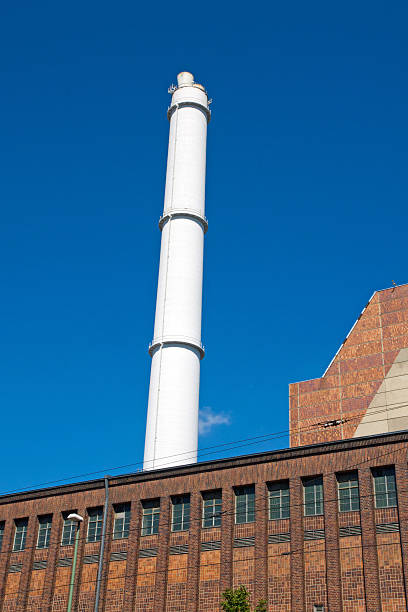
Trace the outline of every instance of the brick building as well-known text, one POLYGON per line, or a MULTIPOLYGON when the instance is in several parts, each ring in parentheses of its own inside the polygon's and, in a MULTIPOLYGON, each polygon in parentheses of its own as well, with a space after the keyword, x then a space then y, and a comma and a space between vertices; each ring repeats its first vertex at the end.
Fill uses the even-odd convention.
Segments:
MULTIPOLYGON (((109 507, 103 564, 100 610, 149 612, 218 611, 220 595, 225 588, 245 584, 254 599, 267 598, 270 612, 405 611, 408 570, 408 473, 407 454, 408 432, 396 432, 295 448, 109 478, 109 507)), ((75 582, 73 610, 93 611, 101 534, 104 493, 104 479, 0 497, 2 544, 0 558, 1 609, 5 611, 24 610, 66 610, 72 565, 74 528, 66 516, 74 510, 85 518, 80 527, 79 556, 75 582)))
POLYGON ((290 409, 291 446, 309 444, 327 440, 344 439, 364 435, 408 429, 408 285, 402 285, 374 293, 322 377, 289 385, 290 409), (312 426, 328 420, 340 421, 339 426, 323 430, 312 426))
POLYGON ((265 597, 270 612, 398 612, 407 609, 408 567, 408 329, 408 285, 375 293, 322 378, 290 385, 290 449, 143 472, 108 478, 109 497, 105 537, 103 527, 106 483, 103 479, 0 497, 0 609, 4 611, 67 611, 70 580, 74 573, 73 610, 94 611, 98 570, 101 558, 100 610, 144 612, 214 612, 220 609, 221 594, 226 588, 246 585, 254 602, 265 597), (67 517, 74 512, 83 517, 78 534, 78 564, 73 574, 74 542, 78 524, 67 517))

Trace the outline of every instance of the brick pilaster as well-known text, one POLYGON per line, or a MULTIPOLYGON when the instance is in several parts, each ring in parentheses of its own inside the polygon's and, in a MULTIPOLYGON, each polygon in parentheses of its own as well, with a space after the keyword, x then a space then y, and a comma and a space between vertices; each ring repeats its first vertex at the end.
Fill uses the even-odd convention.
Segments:
POLYGON ((170 497, 162 497, 160 501, 160 532, 159 545, 156 568, 157 573, 156 578, 154 608, 155 612, 165 612, 166 602, 167 579, 169 544, 170 524, 170 497))
MULTIPOLYGON (((100 589, 99 610, 103 611, 105 607, 106 593, 108 580, 110 557, 111 545, 112 541, 113 525, 113 520, 114 516, 112 504, 108 504, 108 508, 107 510, 108 514, 107 519, 105 541, 104 553, 104 557, 102 567, 101 585, 100 589)), ((96 582, 95 584, 95 598, 96 596, 96 582)), ((99 555, 101 550, 101 544, 100 542, 99 555)))
POLYGON ((234 514, 235 508, 234 502, 235 502, 233 489, 230 487, 225 487, 222 491, 222 498, 223 502, 222 513, 221 548, 220 588, 220 595, 227 589, 232 587, 232 576, 233 554, 232 547, 233 533, 235 518, 234 514))
POLYGON ((406 462, 395 464, 396 482, 398 501, 398 512, 400 528, 401 554, 403 569, 404 588, 406 601, 408 602, 408 552, 407 548, 408 542, 408 467, 406 462))
POLYGON ((12 548, 14 533, 14 521, 9 519, 10 520, 6 520, 1 552, 0 557, 0 609, 3 609, 3 605, 4 595, 8 573, 7 572, 8 569, 10 556, 12 548))
POLYGON ((300 477, 296 477, 289 480, 290 492, 290 523, 291 545, 291 600, 292 608, 293 612, 303 612, 305 608, 304 568, 304 542, 303 519, 303 485, 300 477))
POLYGON ((256 521, 255 526, 255 549, 254 553, 255 557, 255 590, 254 599, 256 603, 261 599, 267 600, 268 596, 267 582, 268 578, 268 503, 267 488, 264 482, 260 482, 255 484, 255 494, 256 512, 255 517, 256 521))
POLYGON ((141 520, 141 504, 139 500, 131 502, 131 514, 130 527, 127 551, 127 559, 125 584, 124 607, 124 612, 131 612, 134 608, 134 601, 138 567, 138 555, 140 542, 141 520))
POLYGON ((337 483, 335 474, 330 473, 323 476, 324 492, 324 508, 326 563, 327 589, 328 609, 332 612, 342 612, 341 570, 340 563, 338 516, 337 483))
POLYGON ((195 612, 198 608, 199 582, 200 545, 201 527, 201 496, 200 492, 192 492, 190 496, 190 519, 189 542, 187 581, 187 588, 186 609, 189 612, 195 612))
POLYGON ((370 468, 359 468, 359 475, 360 497, 361 498, 360 507, 362 535, 363 560, 366 601, 366 612, 378 612, 381 608, 380 587, 379 582, 378 561, 376 543, 376 535, 373 492, 372 477, 370 468))
POLYGON ((43 603, 42 604, 44 610, 49 611, 52 607, 53 593, 55 581, 56 566, 62 534, 62 530, 63 520, 61 511, 57 511, 53 515, 51 534, 47 562, 46 574, 45 579, 42 599, 43 603))
POLYGON ((37 525, 37 516, 30 516, 28 520, 26 543, 25 549, 22 555, 22 571, 19 586, 19 594, 17 600, 17 610, 23 610, 25 609, 28 596, 28 590, 30 582, 33 557, 36 543, 37 525))

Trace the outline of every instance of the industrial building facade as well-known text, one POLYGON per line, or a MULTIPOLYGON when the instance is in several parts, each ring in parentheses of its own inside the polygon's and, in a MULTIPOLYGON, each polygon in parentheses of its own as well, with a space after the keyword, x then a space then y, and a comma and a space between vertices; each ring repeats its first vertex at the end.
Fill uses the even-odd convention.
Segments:
MULTIPOLYGON (((110 478, 108 510, 99 609, 108 611, 167 612, 219 611, 222 590, 245 584, 254 602, 266 598, 270 612, 369 612, 406 610, 408 566, 408 432, 396 432, 239 457, 110 478)), ((103 508, 105 499, 104 479, 0 497, 1 552, 0 559, 1 611, 66 610, 72 567, 75 526, 67 517, 74 511, 85 518, 79 528, 78 561, 74 583, 73 610, 93 611, 101 541, 103 508)))
POLYGON ((162 235, 154 337, 149 350, 152 359, 143 472, 0 497, 0 611, 216 612, 225 589, 245 585, 254 604, 264 598, 270 612, 396 612, 407 610, 408 538, 408 285, 375 293, 322 378, 290 385, 290 449, 193 464, 197 460, 200 362, 205 353, 201 340, 201 302, 204 235, 208 226, 204 208, 207 123, 211 119, 206 88, 195 82, 192 73, 179 73, 176 87, 171 85, 170 126, 165 202, 159 225, 162 235))

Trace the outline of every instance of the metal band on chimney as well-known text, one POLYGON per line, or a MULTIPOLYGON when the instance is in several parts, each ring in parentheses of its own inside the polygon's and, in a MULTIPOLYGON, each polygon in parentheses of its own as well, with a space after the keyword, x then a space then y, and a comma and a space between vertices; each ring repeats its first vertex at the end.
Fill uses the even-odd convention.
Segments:
POLYGON ((189 107, 198 109, 204 113, 207 119, 207 123, 209 123, 211 118, 211 112, 207 107, 202 104, 196 102, 188 101, 184 101, 186 102, 181 102, 174 104, 168 108, 167 115, 168 119, 170 120, 173 114, 177 108, 189 107))
POLYGON ((165 223, 172 218, 178 217, 183 219, 183 217, 192 219, 199 222, 202 226, 205 234, 208 229, 208 221, 206 217, 200 214, 196 211, 189 209, 173 209, 163 213, 159 220, 159 227, 161 231, 165 223))
POLYGON ((188 338, 177 336, 164 336, 166 337, 155 338, 149 345, 148 353, 152 356, 155 350, 160 347, 179 345, 181 345, 194 348, 198 350, 200 354, 200 359, 203 359, 205 355, 205 349, 200 341, 192 338, 188 338))

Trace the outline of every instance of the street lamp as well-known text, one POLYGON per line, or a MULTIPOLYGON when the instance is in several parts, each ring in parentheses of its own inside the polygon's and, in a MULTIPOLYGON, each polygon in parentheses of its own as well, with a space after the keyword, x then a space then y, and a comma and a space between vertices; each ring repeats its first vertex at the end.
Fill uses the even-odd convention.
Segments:
POLYGON ((80 523, 84 520, 83 517, 76 513, 72 513, 68 515, 67 519, 76 522, 76 527, 75 540, 73 561, 72 566, 70 583, 69 588, 69 592, 67 612, 71 612, 74 587, 77 556, 79 537, 79 531, 80 523))

